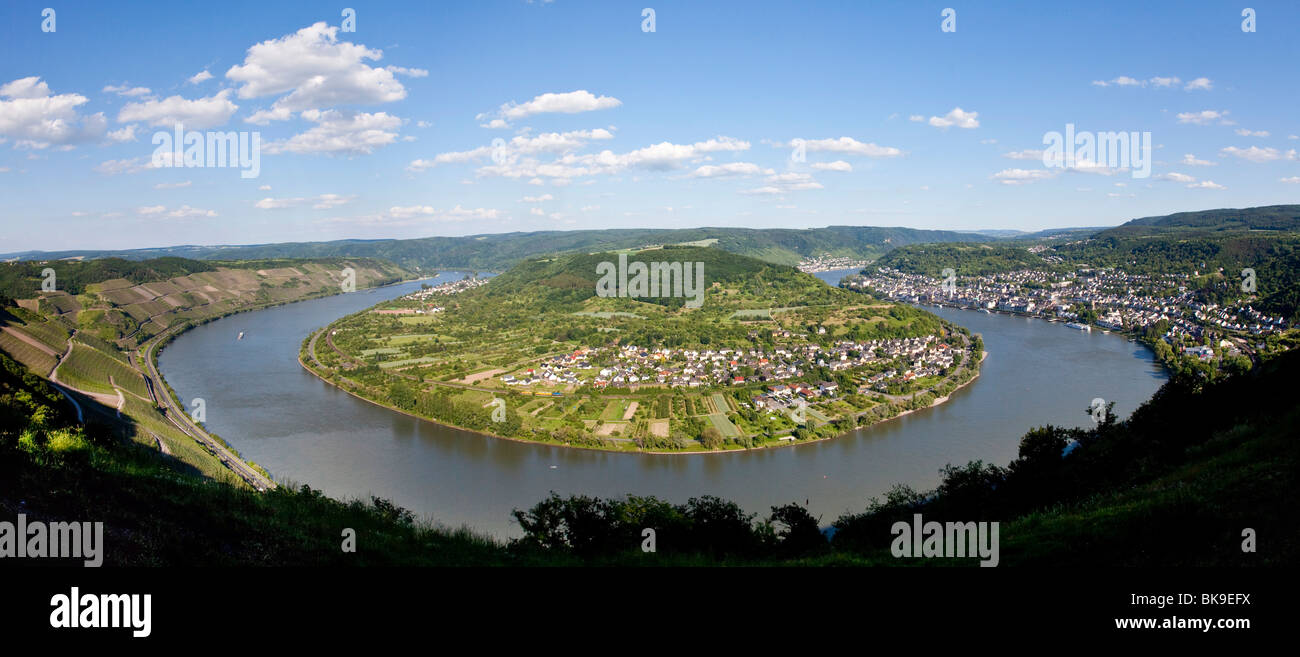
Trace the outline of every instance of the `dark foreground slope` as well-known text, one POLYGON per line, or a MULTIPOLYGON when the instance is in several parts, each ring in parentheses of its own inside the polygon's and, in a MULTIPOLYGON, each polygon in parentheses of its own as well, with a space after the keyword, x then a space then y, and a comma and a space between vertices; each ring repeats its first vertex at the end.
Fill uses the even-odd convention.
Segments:
POLYGON ((1300 354, 1293 351, 1248 373, 1202 389, 1187 381, 1173 381, 1124 423, 1109 419, 1092 431, 1038 428, 1023 437, 1019 458, 1005 468, 978 463, 948 469, 939 489, 924 494, 901 486, 863 512, 835 520, 835 540, 825 541, 817 521, 796 504, 778 508, 760 519, 723 500, 700 498, 676 505, 644 497, 610 500, 553 497, 517 515, 528 535, 509 546, 465 532, 429 527, 384 500, 338 502, 304 487, 260 494, 206 479, 152 451, 118 441, 111 425, 80 426, 48 384, 0 356, 0 513, 8 522, 21 512, 30 519, 105 522, 106 564, 349 565, 410 564, 743 564, 974 565, 974 560, 897 560, 889 554, 891 523, 920 512, 927 520, 1000 521, 1002 565, 1285 565, 1300 555, 1297 490, 1300 455, 1300 408, 1293 395, 1300 354), (642 553, 642 528, 657 528, 657 554, 642 553), (358 552, 341 551, 343 528, 356 529, 358 552), (1242 532, 1249 527, 1257 535, 1257 552, 1242 552, 1242 532), (1079 441, 1067 457, 1061 455, 1069 440, 1079 441))

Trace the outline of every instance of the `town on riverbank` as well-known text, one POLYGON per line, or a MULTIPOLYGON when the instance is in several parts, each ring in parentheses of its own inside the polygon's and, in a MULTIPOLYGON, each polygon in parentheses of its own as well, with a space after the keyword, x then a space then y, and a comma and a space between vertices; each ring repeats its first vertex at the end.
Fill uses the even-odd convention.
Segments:
POLYGON ((1209 374, 1226 369, 1245 369, 1260 353, 1278 349, 1269 339, 1292 327, 1285 318, 1256 311, 1247 298, 1217 303, 1199 298, 1190 287, 1191 274, 1138 275, 1112 268, 1098 269, 1083 266, 1068 272, 1028 269, 978 276, 939 278, 905 272, 887 267, 875 267, 845 278, 840 285, 846 289, 867 291, 888 299, 918 305, 930 304, 1043 318, 1083 331, 1096 329, 1126 334, 1150 345, 1160 360, 1172 368, 1197 368, 1209 374))

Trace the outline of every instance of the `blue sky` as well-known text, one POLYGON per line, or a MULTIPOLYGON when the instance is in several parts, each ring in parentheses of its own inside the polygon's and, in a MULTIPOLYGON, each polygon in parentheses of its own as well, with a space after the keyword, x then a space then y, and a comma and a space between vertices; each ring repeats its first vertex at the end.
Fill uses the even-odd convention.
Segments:
POLYGON ((1300 5, 1254 2, 1256 32, 1242 32, 1242 3, 1129 3, 599 2, 502 0, 467 3, 79 3, 42 0, 0 6, 0 252, 452 235, 529 230, 629 227, 878 225, 962 230, 1110 225, 1135 217, 1187 210, 1296 202, 1300 181, 1296 71, 1300 5), (172 133, 178 120, 189 130, 259 132, 262 146, 257 178, 242 178, 238 168, 152 166, 155 132, 172 133), (1079 131, 1150 132, 1150 177, 1101 158, 1069 169, 1046 167, 1041 154, 1047 132, 1064 132, 1070 123, 1079 131), (340 31, 344 6, 356 9, 355 33, 340 31), (956 10, 956 32, 941 31, 945 7, 956 10), (42 32, 42 8, 55 9, 55 31, 42 32), (655 9, 655 32, 642 31, 644 7, 655 9), (805 140, 805 158, 792 158, 794 140, 805 140))

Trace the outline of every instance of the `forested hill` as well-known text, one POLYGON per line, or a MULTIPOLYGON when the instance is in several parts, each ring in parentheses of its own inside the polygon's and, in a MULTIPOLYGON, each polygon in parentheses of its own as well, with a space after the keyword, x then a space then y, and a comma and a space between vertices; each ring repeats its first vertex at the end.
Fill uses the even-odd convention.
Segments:
POLYGON ((650 229, 620 229, 528 232, 451 237, 435 237, 400 240, 349 240, 237 246, 187 246, 119 251, 28 252, 6 255, 23 259, 90 258, 117 257, 133 260, 173 256, 203 260, 344 257, 369 257, 386 259, 406 267, 488 270, 501 271, 518 262, 537 255, 560 253, 586 253, 666 244, 698 243, 780 264, 792 265, 809 256, 826 255, 872 259, 898 246, 927 242, 989 241, 995 238, 972 233, 865 226, 833 226, 806 230, 730 228, 650 229))
POLYGON ((1180 213, 1134 219, 1116 228, 1098 233, 1099 238, 1111 233, 1125 235, 1145 231, 1135 230, 1142 228, 1186 228, 1219 231, 1245 230, 1266 231, 1300 231, 1300 205, 1275 205, 1236 209, 1219 209, 1180 213))
MULTIPOLYGON (((604 303, 612 308, 652 303, 676 310, 689 305, 697 279, 704 284, 699 297, 706 305, 733 308, 753 307, 758 308, 827 304, 844 295, 842 291, 825 285, 819 279, 787 266, 777 265, 713 248, 670 246, 626 254, 627 270, 631 271, 639 263, 692 263, 691 274, 679 297, 662 292, 662 296, 631 299, 607 298, 604 303), (697 268, 702 265, 703 273, 699 274, 697 268)), ((542 312, 558 311, 569 312, 585 309, 598 296, 602 262, 616 269, 620 266, 618 253, 606 252, 529 260, 492 279, 489 284, 465 297, 470 300, 477 292, 486 301, 506 301, 542 312)))

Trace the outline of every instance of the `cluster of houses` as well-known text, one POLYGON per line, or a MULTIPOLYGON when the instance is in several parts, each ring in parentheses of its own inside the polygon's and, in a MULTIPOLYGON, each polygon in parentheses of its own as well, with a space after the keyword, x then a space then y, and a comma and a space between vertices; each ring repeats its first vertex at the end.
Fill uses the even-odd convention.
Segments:
POLYGON ((428 287, 404 296, 400 300, 421 301, 437 296, 454 294, 480 286, 488 282, 489 278, 466 278, 461 280, 439 284, 435 286, 428 287))
POLYGON ((766 391, 754 397, 753 402, 756 408, 778 412, 799 407, 801 400, 805 403, 816 401, 823 401, 835 398, 838 391, 838 384, 830 381, 822 381, 814 384, 810 383, 774 384, 766 387, 766 391))
POLYGON ((953 349, 932 335, 922 337, 863 341, 841 341, 827 347, 811 343, 779 346, 769 349, 718 349, 649 348, 627 345, 610 348, 582 348, 571 353, 550 357, 523 371, 501 376, 501 382, 507 385, 591 385, 596 388, 655 386, 695 388, 713 386, 732 386, 755 382, 784 381, 803 377, 811 367, 825 367, 834 372, 903 358, 913 366, 899 375, 908 379, 936 373, 953 365, 953 349))
POLYGON ((801 271, 809 273, 864 267, 867 262, 857 258, 838 256, 821 255, 803 259, 796 267, 801 271))
POLYGON ((1111 269, 1095 270, 1085 267, 1063 275, 1037 270, 1026 270, 963 279, 961 286, 945 287, 940 279, 906 273, 888 268, 878 268, 873 272, 848 279, 844 284, 848 288, 871 289, 888 298, 915 304, 934 303, 1039 316, 1070 321, 1078 319, 1077 307, 1093 309, 1098 313, 1097 326, 1113 330, 1138 330, 1162 321, 1170 325, 1164 339, 1175 345, 1183 338, 1199 341, 1208 336, 1205 329, 1214 328, 1260 335, 1286 329, 1289 325, 1284 318, 1265 315, 1245 304, 1225 307, 1197 302, 1188 285, 1192 276, 1187 274, 1139 275, 1111 269))

